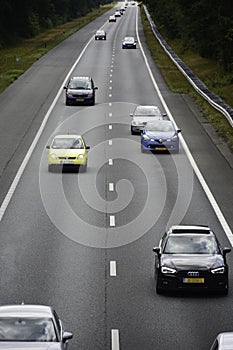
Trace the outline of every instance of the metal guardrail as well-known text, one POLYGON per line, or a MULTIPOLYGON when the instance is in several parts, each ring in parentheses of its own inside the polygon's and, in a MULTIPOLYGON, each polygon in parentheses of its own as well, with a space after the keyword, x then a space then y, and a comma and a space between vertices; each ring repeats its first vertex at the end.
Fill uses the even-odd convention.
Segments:
POLYGON ((162 36, 158 30, 151 17, 145 5, 143 5, 147 18, 151 26, 153 32, 160 44, 180 71, 187 79, 194 88, 201 96, 207 100, 207 102, 224 115, 233 128, 233 108, 228 105, 218 96, 208 89, 206 85, 197 77, 195 75, 189 67, 181 60, 167 43, 162 36))

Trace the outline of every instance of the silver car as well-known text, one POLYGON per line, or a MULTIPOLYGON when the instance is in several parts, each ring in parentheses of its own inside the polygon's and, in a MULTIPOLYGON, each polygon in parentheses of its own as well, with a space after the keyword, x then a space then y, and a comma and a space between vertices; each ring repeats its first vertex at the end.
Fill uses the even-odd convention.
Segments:
POLYGON ((233 350, 233 332, 225 332, 218 334, 218 335, 215 339, 212 345, 210 350, 233 350))
POLYGON ((140 134, 143 130, 145 126, 148 121, 159 120, 163 120, 166 116, 166 114, 162 114, 160 110, 157 106, 144 105, 140 105, 138 106, 137 106, 132 114, 129 115, 133 118, 131 118, 131 134, 140 134))
POLYGON ((48 306, 38 305, 26 305, 18 305, 0 306, 0 349, 15 350, 29 349, 32 350, 36 349, 43 350, 66 350, 68 345, 68 340, 73 337, 72 333, 65 332, 62 323, 54 309, 48 306))

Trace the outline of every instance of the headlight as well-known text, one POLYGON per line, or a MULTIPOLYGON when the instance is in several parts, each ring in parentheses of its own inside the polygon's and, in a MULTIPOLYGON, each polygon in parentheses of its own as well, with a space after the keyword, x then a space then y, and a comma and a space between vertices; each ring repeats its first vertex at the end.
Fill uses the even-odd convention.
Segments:
POLYGON ((169 142, 172 141, 176 141, 177 140, 177 136, 175 136, 166 140, 169 142))
POLYGON ((83 159, 84 157, 83 153, 82 155, 81 153, 79 156, 80 159, 83 159))
POLYGON ((225 268, 223 267, 219 267, 221 268, 216 268, 212 270, 211 269, 211 273, 216 274, 223 274, 225 272, 225 268))
POLYGON ((91 91, 86 94, 89 96, 90 96, 94 93, 91 91))
POLYGON ((53 159, 56 159, 57 158, 56 154, 53 154, 53 153, 49 156, 53 159))
POLYGON ((143 135, 143 140, 148 141, 151 139, 146 135, 143 135))
POLYGON ((176 270, 165 266, 162 266, 161 268, 161 272, 164 274, 175 274, 176 272, 176 270))

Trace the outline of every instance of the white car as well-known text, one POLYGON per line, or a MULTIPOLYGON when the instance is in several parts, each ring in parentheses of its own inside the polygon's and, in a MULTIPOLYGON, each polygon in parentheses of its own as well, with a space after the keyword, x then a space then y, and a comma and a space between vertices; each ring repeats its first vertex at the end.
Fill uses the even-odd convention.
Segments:
POLYGON ((148 121, 158 120, 162 120, 165 118, 166 114, 162 114, 158 106, 144 105, 140 105, 135 108, 134 112, 130 114, 131 118, 131 134, 140 134, 143 130, 145 126, 148 121))
POLYGON ((225 332, 218 334, 218 335, 215 339, 210 349, 211 350, 232 350, 233 348, 233 332, 225 332))
POLYGON ((0 349, 15 350, 20 349, 27 350, 46 350, 51 349, 62 350, 66 350, 68 345, 68 340, 73 337, 72 333, 65 332, 62 323, 54 309, 49 306, 39 305, 26 305, 22 304, 20 305, 14 305, 0 306, 0 349))

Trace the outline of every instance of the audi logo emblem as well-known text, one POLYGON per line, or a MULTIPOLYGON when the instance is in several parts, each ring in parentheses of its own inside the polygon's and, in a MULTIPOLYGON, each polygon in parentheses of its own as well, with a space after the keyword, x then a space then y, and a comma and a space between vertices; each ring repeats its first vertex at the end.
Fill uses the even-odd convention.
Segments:
POLYGON ((195 277, 199 276, 199 272, 197 271, 190 271, 186 274, 191 277, 195 277))

